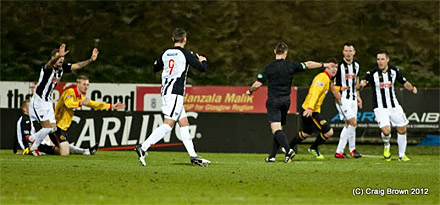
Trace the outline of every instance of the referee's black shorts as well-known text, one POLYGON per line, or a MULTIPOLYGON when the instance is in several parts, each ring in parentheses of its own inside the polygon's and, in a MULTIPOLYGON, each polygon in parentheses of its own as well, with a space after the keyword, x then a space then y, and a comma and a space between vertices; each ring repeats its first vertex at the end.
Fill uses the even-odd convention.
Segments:
POLYGON ((287 115, 290 105, 290 96, 285 96, 281 97, 276 97, 278 98, 272 97, 268 97, 266 104, 267 112, 269 123, 277 122, 281 122, 282 126, 286 124, 286 119, 287 115))
POLYGON ((311 117, 307 117, 303 116, 304 109, 302 108, 301 107, 300 114, 302 117, 302 131, 307 134, 311 135, 314 129, 318 129, 321 133, 325 134, 326 133, 331 129, 330 125, 326 120, 321 117, 320 113, 316 112, 313 112, 311 117))

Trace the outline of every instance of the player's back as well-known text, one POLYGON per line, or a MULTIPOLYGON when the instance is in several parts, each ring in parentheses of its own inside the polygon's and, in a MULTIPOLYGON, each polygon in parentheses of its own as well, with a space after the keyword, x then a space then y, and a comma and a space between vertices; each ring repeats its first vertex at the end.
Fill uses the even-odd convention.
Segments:
POLYGON ((183 95, 185 90, 187 72, 190 65, 194 67, 203 72, 206 71, 207 65, 206 61, 200 62, 196 56, 190 51, 181 47, 176 46, 172 48, 165 50, 162 54, 156 61, 154 65, 154 71, 156 72, 162 69, 162 95, 171 94, 183 95))

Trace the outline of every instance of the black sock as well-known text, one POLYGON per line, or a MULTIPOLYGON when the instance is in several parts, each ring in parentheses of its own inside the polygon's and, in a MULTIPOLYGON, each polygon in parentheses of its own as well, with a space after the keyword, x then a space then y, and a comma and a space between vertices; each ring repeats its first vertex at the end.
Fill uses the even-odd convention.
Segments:
POLYGON ((275 138, 274 136, 273 141, 273 147, 271 152, 269 156, 269 158, 274 158, 276 155, 280 146, 280 145, 275 138))
POLYGON ((40 145, 38 148, 39 151, 42 152, 46 153, 47 154, 53 155, 55 154, 54 147, 46 145, 40 145))
POLYGON ((319 145, 324 144, 326 141, 325 137, 322 133, 316 137, 316 139, 310 148, 313 149, 317 149, 319 145))
POLYGON ((285 148, 286 152, 287 153, 288 153, 290 149, 289 142, 288 144, 287 139, 283 131, 281 130, 279 130, 275 132, 274 135, 275 140, 283 147, 285 148))
POLYGON ((303 141, 303 138, 300 137, 301 133, 300 131, 292 140, 289 145, 291 146, 289 147, 293 147, 295 146, 303 141))

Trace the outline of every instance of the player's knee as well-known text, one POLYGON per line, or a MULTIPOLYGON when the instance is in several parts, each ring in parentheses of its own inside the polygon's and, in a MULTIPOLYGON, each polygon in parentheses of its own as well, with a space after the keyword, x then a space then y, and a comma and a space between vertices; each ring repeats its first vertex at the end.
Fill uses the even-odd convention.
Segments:
POLYGON ((405 126, 403 127, 397 127, 397 132, 400 134, 406 134, 407 132, 407 127, 405 126))
POLYGON ((332 137, 334 133, 332 127, 328 132, 324 133, 324 135, 327 139, 328 138, 332 137))
POLYGON ((305 139, 307 138, 311 135, 304 132, 301 132, 301 136, 304 140, 305 139))

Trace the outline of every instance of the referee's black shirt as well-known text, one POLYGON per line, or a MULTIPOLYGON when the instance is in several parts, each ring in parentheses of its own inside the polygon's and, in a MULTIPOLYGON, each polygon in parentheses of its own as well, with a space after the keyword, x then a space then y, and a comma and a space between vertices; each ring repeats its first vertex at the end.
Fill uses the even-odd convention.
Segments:
POLYGON ((291 87, 293 75, 298 72, 306 71, 306 66, 304 63, 290 62, 283 59, 279 59, 265 66, 262 72, 258 75, 257 80, 262 83, 268 82, 268 98, 276 97, 289 96, 291 92, 291 87))

